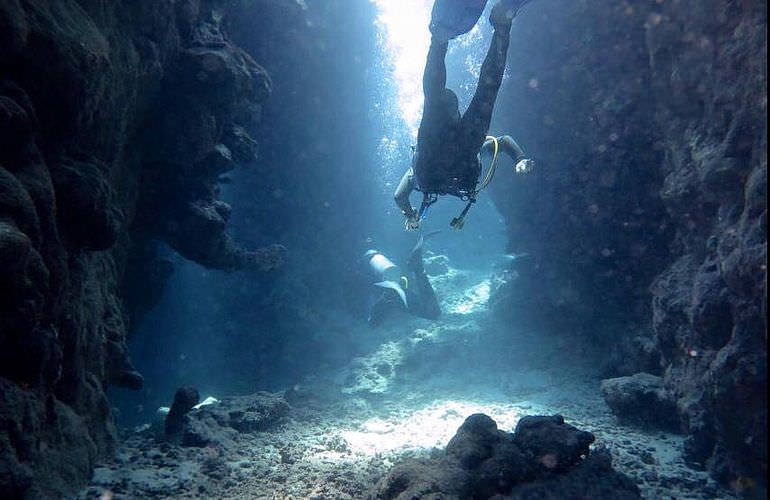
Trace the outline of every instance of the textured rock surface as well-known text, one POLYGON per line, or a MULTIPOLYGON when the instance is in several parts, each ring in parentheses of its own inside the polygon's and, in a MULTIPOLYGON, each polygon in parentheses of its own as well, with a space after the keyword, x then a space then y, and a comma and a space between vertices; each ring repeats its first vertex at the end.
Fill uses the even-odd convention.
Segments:
POLYGON ((711 3, 682 2, 676 6, 667 4, 657 13, 662 21, 651 23, 646 32, 656 99, 656 121, 664 133, 666 158, 663 167, 666 177, 660 193, 677 229, 673 245, 677 259, 653 283, 653 323, 665 370, 664 380, 678 398, 678 406, 690 438, 685 450, 693 461, 706 465, 714 476, 726 482, 746 475, 764 482, 767 471, 766 320, 767 193, 766 7, 759 2, 711 3))
MULTIPOLYGON (((493 186, 493 197, 506 221, 511 253, 528 255, 526 259, 517 259, 512 266, 519 278, 500 298, 508 322, 525 326, 545 324, 598 340, 609 331, 615 340, 619 329, 649 335, 650 300, 647 287, 667 262, 672 229, 658 192, 664 176, 658 167, 665 157, 649 125, 655 113, 649 99, 649 65, 645 47, 644 18, 648 2, 632 6, 623 2, 582 1, 565 4, 548 0, 527 6, 513 26, 511 47, 527 46, 527 50, 512 50, 509 65, 510 78, 503 84, 494 129, 512 133, 538 162, 531 175, 500 175, 493 186)), ((601 345, 612 346, 616 341, 601 341, 601 345)))
POLYGON ((186 429, 182 441, 182 446, 192 446, 201 447, 217 445, 224 445, 231 442, 235 434, 263 431, 275 425, 289 413, 289 406, 283 398, 266 392, 260 392, 253 395, 225 398, 214 404, 204 406, 191 412, 187 417, 186 429))
POLYGON ((766 6, 760 2, 686 1, 608 3, 589 0, 566 6, 548 1, 528 6, 527 21, 514 27, 512 45, 527 43, 528 51, 512 55, 511 74, 500 104, 512 110, 497 125, 512 131, 526 147, 542 155, 539 172, 520 182, 498 181, 495 198, 507 221, 512 251, 529 253, 533 258, 517 263, 518 281, 496 297, 500 312, 512 323, 528 326, 558 319, 557 327, 604 347, 608 375, 617 376, 646 371, 663 376, 664 385, 675 397, 679 416, 689 437, 686 451, 693 464, 704 466, 725 483, 748 476, 763 484, 767 466, 766 331, 766 6))
POLYGON ((430 461, 408 461, 398 465, 373 488, 369 498, 379 499, 442 498, 450 499, 523 498, 567 498, 576 491, 590 491, 588 498, 608 498, 628 499, 639 498, 638 488, 629 478, 612 470, 611 459, 605 450, 593 455, 588 446, 595 440, 593 435, 566 424, 561 416, 523 417, 512 434, 498 430, 495 421, 483 414, 475 414, 468 417, 447 445, 443 457, 430 461))
MULTIPOLYGON (((269 433, 277 431, 278 424, 283 422, 289 411, 286 401, 279 395, 263 392, 245 396, 228 398, 195 408, 183 416, 185 423, 184 435, 181 442, 171 443, 166 437, 160 423, 142 426, 126 433, 114 455, 95 468, 90 487, 82 491, 73 499, 99 499, 106 495, 119 500, 137 498, 237 498, 247 496, 260 496, 259 490, 251 489, 244 495, 225 494, 223 490, 236 487, 249 476, 259 478, 272 468, 264 464, 275 459, 276 450, 269 440, 269 433)), ((181 402, 186 406, 191 403, 189 391, 182 389, 181 402)))
POLYGON ((664 386, 662 378, 646 373, 638 373, 630 376, 602 380, 601 389, 604 399, 615 415, 623 422, 640 425, 649 428, 658 428, 674 432, 679 431, 679 422, 674 397, 664 386))
MULTIPOLYGON (((366 307, 367 282, 356 273, 370 218, 372 188, 378 181, 370 175, 374 140, 369 134, 370 77, 366 75, 375 52, 372 17, 366 17, 375 7, 369 1, 352 5, 346 0, 302 3, 296 0, 247 0, 235 2, 236 10, 224 18, 229 37, 269 71, 272 83, 271 97, 261 105, 261 122, 244 129, 259 143, 259 158, 249 167, 231 172, 232 184, 223 187, 228 200, 238 200, 229 221, 233 238, 262 246, 278 240, 291 249, 291 257, 279 273, 203 273, 195 266, 188 265, 172 278, 178 289, 166 296, 165 309, 134 339, 135 350, 148 352, 143 361, 148 376, 153 378, 152 404, 138 398, 121 406, 122 416, 135 416, 137 423, 146 417, 135 410, 140 403, 149 408, 167 404, 165 399, 180 385, 206 378, 214 386, 208 390, 222 395, 231 391, 248 394, 258 387, 283 388, 326 365, 340 365, 362 337, 348 329, 366 307), (167 367, 153 359, 159 350, 184 351, 195 345, 207 345, 206 355, 167 367), (177 333, 180 328, 186 332, 183 341, 177 333)), ((166 267, 161 259, 156 260, 159 271, 166 267)), ((147 297, 137 293, 142 308, 147 297)), ((147 260, 153 259, 152 249, 147 249, 147 260)))
POLYGON ((87 479, 94 461, 111 450, 116 434, 103 389, 109 384, 138 388, 143 381, 126 356, 127 310, 139 314, 152 304, 170 270, 153 260, 153 240, 164 240, 185 256, 210 267, 272 269, 283 260, 284 248, 276 246, 249 251, 237 247, 224 231, 231 208, 217 199, 219 175, 253 157, 256 145, 241 128, 253 120, 260 102, 268 96, 271 81, 263 69, 224 36, 215 4, 201 0, 116 3, 98 0, 62 1, 14 0, 0 4, 0 310, 0 422, 0 497, 58 497, 77 490, 87 479), (143 302, 134 306, 123 302, 126 272, 142 287, 143 302))

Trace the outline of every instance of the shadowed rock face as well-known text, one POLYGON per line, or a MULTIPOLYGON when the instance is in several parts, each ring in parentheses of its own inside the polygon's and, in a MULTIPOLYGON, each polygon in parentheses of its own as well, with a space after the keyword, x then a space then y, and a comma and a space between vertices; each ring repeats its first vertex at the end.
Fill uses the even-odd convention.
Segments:
POLYGON ((673 245, 677 259, 653 282, 653 324, 665 369, 664 382, 676 392, 681 418, 690 436, 685 450, 692 461, 706 466, 717 479, 728 482, 741 475, 764 479, 767 471, 766 322, 767 197, 766 26, 766 7, 753 2, 706 5, 684 2, 660 10, 661 21, 653 24, 646 30, 656 99, 657 122, 664 132, 666 157, 663 167, 666 176, 660 194, 677 228, 673 245))
POLYGON ((224 233, 231 207, 217 200, 218 176, 255 158, 256 144, 243 129, 257 117, 259 105, 270 94, 270 79, 264 70, 224 36, 215 2, 191 0, 118 3, 99 0, 14 0, 0 4, 0 305, 0 497, 60 497, 78 489, 86 481, 95 460, 111 450, 116 434, 104 392, 107 383, 139 389, 143 380, 127 359, 125 341, 128 319, 123 296, 125 272, 144 288, 143 303, 128 308, 140 314, 157 296, 171 270, 153 257, 153 241, 165 241, 186 257, 213 268, 270 270, 282 264, 285 250, 278 245, 250 251, 239 247, 224 233), (127 255, 136 255, 127 272, 127 255))
POLYGON ((177 390, 174 396, 174 400, 164 421, 164 436, 166 440, 176 443, 180 442, 185 428, 185 416, 199 401, 199 393, 194 387, 185 387, 177 390))
MULTIPOLYGON (((510 251, 529 255, 513 263, 519 278, 500 299, 508 322, 526 325, 545 325, 575 333, 606 347, 618 344, 618 329, 649 337, 650 298, 647 287, 670 259, 668 245, 673 232, 658 192, 664 177, 659 168, 664 158, 656 128, 649 127, 655 111, 650 101, 648 58, 645 51, 644 30, 645 5, 634 6, 629 15, 623 3, 571 2, 567 5, 548 0, 528 5, 513 26, 509 67, 510 77, 501 90, 495 126, 514 135, 537 162, 531 175, 500 175, 493 186, 493 198, 506 219, 510 251)), ((628 342, 627 348, 635 352, 645 349, 645 341, 628 342)), ((633 366, 630 373, 660 368, 633 366)))
POLYGON ((516 99, 504 103, 511 127, 524 146, 543 156, 540 170, 527 179, 498 182, 495 198, 507 221, 512 251, 529 253, 534 258, 523 262, 513 289, 496 297, 511 321, 547 321, 558 311, 559 326, 617 350, 606 371, 614 376, 644 371, 662 375, 665 389, 673 395, 681 424, 689 437, 685 452, 693 464, 708 468, 714 477, 726 483, 748 475, 763 484, 767 466, 766 331, 766 46, 766 10, 760 2, 692 1, 608 4, 589 0, 558 9, 555 2, 533 3, 527 10, 528 24, 514 26, 513 34, 528 44, 527 60, 513 60, 506 90, 516 99))

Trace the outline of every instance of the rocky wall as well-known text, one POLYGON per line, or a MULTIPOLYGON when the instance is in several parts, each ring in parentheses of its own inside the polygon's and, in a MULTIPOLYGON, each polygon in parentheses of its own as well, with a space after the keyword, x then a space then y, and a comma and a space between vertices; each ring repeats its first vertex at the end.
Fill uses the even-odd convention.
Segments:
POLYGON ((766 337, 766 6, 759 1, 691 1, 615 2, 584 0, 564 6, 555 2, 532 3, 515 24, 509 78, 501 94, 503 110, 496 125, 512 133, 541 161, 532 176, 510 178, 498 183, 494 198, 507 222, 510 250, 530 255, 514 264, 519 278, 495 299, 512 328, 547 328, 596 345, 607 364, 605 374, 626 375, 640 371, 663 375, 664 384, 675 396, 681 428, 689 435, 685 453, 695 467, 708 467, 713 476, 740 489, 763 482, 767 462, 766 337))
MULTIPOLYGON (((670 258, 668 246, 673 230, 658 193, 663 177, 660 166, 664 156, 656 129, 649 127, 654 111, 649 100, 649 66, 645 50, 644 12, 620 2, 544 2, 529 4, 514 22, 507 77, 502 89, 492 130, 512 134, 536 161, 535 171, 527 175, 513 175, 509 170, 496 177, 492 195, 506 222, 510 252, 527 255, 513 263, 518 279, 497 300, 504 302, 507 322, 526 328, 539 326, 585 338, 607 355, 617 343, 617 330, 628 331, 628 345, 636 354, 650 349, 650 302, 647 287, 670 258)), ((655 362, 637 357, 647 370, 655 362)))
MULTIPOLYGON (((235 206, 227 225, 233 238, 259 247, 278 241, 290 249, 286 263, 278 273, 239 272, 235 273, 209 272, 191 263, 180 265, 159 305, 133 332, 130 346, 147 381, 141 392, 113 391, 110 398, 119 410, 119 425, 138 425, 152 418, 156 407, 166 405, 178 386, 194 384, 206 395, 245 394, 258 390, 280 390, 298 383, 321 366, 334 366, 348 361, 362 338, 356 325, 364 326, 368 281, 356 273, 364 264, 358 260, 365 249, 371 197, 376 180, 369 175, 375 144, 370 132, 368 72, 374 58, 373 4, 366 2, 352 4, 346 0, 304 2, 296 0, 234 0, 223 13, 222 24, 232 42, 241 47, 270 74, 271 97, 259 106, 260 119, 243 128, 259 145, 257 158, 246 167, 222 174, 222 199, 235 206)), ((131 260, 158 271, 150 283, 162 282, 174 269, 163 257, 168 251, 151 244, 132 249, 131 260)), ((145 275, 127 273, 138 278, 125 288, 131 294, 129 303, 140 316, 158 297, 145 275)))
POLYGON ((231 207, 217 200, 218 176, 255 155, 255 143, 244 130, 270 91, 270 77, 253 59, 229 41, 220 27, 221 14, 214 2, 196 1, 109 2, 101 0, 13 0, 0 4, 0 316, 0 495, 4 498, 60 497, 74 492, 85 483, 96 460, 110 452, 117 436, 104 390, 109 384, 139 389, 143 382, 126 355, 125 338, 131 315, 151 306, 170 270, 152 259, 152 241, 164 241, 184 256, 214 268, 268 270, 282 263, 284 248, 273 246, 248 251, 235 244, 225 231, 231 207), (132 280, 143 285, 145 302, 139 307, 126 302, 125 285, 132 280))
POLYGON ((646 35, 656 112, 654 125, 662 131, 665 155, 662 170, 666 177, 659 192, 677 231, 671 246, 676 259, 657 277, 651 287, 655 338, 660 351, 665 383, 676 395, 683 428, 689 436, 686 445, 687 457, 697 466, 706 466, 715 478, 739 488, 747 487, 746 477, 764 482, 767 469, 766 329, 767 189, 766 5, 762 2, 679 2, 665 2, 647 16, 646 35))

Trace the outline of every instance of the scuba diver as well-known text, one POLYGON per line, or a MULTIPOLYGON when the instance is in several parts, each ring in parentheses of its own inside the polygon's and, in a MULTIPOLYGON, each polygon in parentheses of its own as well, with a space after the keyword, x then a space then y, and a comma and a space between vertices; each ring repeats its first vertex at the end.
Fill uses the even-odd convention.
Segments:
POLYGON ((385 289, 380 297, 371 308, 368 320, 370 326, 377 326, 390 310, 403 309, 414 315, 427 319, 437 319, 441 313, 437 298, 423 267, 422 250, 425 239, 440 231, 435 231, 423 236, 421 235, 407 262, 407 273, 402 272, 401 268, 377 250, 368 250, 364 256, 371 269, 380 280, 374 285, 385 289))
POLYGON ((496 98, 504 73, 512 23, 519 9, 530 0, 501 0, 493 7, 489 19, 494 28, 493 38, 482 66, 476 91, 465 113, 461 115, 457 95, 446 87, 446 69, 445 60, 449 40, 468 31, 477 23, 487 0, 436 0, 433 8, 430 29, 432 36, 423 78, 424 109, 411 166, 403 176, 394 194, 395 201, 406 219, 405 226, 407 230, 417 229, 429 206, 436 202, 439 195, 449 194, 469 202, 462 213, 449 224, 456 229, 462 228, 465 216, 481 190, 489 184, 495 171, 498 153, 503 151, 514 160, 516 173, 526 173, 532 170, 534 162, 526 157, 522 149, 510 136, 492 137, 487 135, 496 98), (479 186, 482 152, 490 152, 493 156, 487 173, 479 186), (412 207, 408 197, 414 189, 423 192, 423 200, 419 211, 412 207))

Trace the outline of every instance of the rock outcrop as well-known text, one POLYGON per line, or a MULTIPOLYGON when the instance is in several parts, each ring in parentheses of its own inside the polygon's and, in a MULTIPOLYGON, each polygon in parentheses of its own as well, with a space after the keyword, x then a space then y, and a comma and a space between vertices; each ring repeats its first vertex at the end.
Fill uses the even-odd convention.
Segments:
POLYGON ((127 357, 125 340, 131 312, 140 314, 157 298, 170 269, 153 258, 153 241, 164 241, 188 258, 219 269, 273 269, 283 261, 285 251, 280 245, 247 251, 234 243, 224 232, 231 208, 217 199, 217 186, 225 172, 254 158, 256 144, 242 128, 256 118, 259 105, 270 93, 270 80, 265 71, 225 36, 216 2, 192 0, 117 3, 99 0, 14 0, 0 4, 0 305, 0 497, 58 497, 72 493, 87 480, 95 460, 111 450, 116 434, 104 389, 109 384, 139 389, 143 381, 127 357), (125 288, 133 278, 143 289, 140 305, 126 304, 125 288))
POLYGON ((612 470, 610 453, 603 449, 591 451, 589 447, 594 440, 594 435, 564 423, 562 416, 541 416, 525 417, 520 420, 513 434, 498 430, 495 421, 482 413, 469 416, 448 444, 442 457, 426 461, 408 461, 398 465, 375 486, 369 497, 373 499, 404 499, 419 498, 474 499, 573 498, 577 492, 581 498, 612 499, 640 499, 638 487, 628 477, 612 470))
POLYGON ((174 443, 179 443, 186 426, 186 415, 199 401, 199 393, 194 387, 183 387, 176 391, 173 402, 164 421, 164 435, 167 440, 174 443))
POLYGON ((181 442, 182 446, 204 447, 211 446, 231 446, 236 441, 238 433, 250 433, 264 431, 273 427, 286 417, 290 409, 288 404, 283 397, 265 392, 261 392, 250 395, 225 398, 214 404, 206 405, 192 411, 187 417, 186 428, 181 442))
POLYGON ((606 403, 621 422, 653 429, 657 428, 677 433, 680 429, 678 416, 674 397, 664 386, 662 378, 646 373, 638 373, 630 376, 602 380, 601 391, 606 403))
MULTIPOLYGON (((194 497, 219 498, 258 495, 262 492, 274 492, 248 485, 247 477, 262 480, 270 467, 266 465, 278 452, 267 437, 284 418, 290 409, 281 395, 263 392, 249 395, 216 399, 208 398, 182 415, 183 427, 183 439, 177 443, 170 443, 160 421, 142 426, 127 432, 112 459, 102 462, 95 468, 90 487, 71 498, 88 499, 111 495, 115 498, 183 498, 194 497)), ((175 399, 186 409, 195 398, 188 388, 182 388, 175 399)))
POLYGON ((533 258, 519 263, 517 283, 497 297, 501 313, 512 323, 549 324, 603 347, 603 358, 613 360, 606 373, 614 377, 644 370, 663 377, 664 387, 673 394, 684 430, 689 435, 685 452, 693 464, 707 468, 724 483, 750 477, 762 485, 767 469, 766 326, 766 172, 767 168, 766 7, 760 2, 687 1, 607 3, 589 0, 564 7, 546 1, 527 8, 528 23, 514 26, 512 46, 526 39, 529 50, 511 58, 512 77, 503 89, 502 104, 512 110, 500 122, 529 148, 542 155, 539 171, 528 178, 498 182, 495 198, 507 221, 512 251, 529 253, 533 258))

